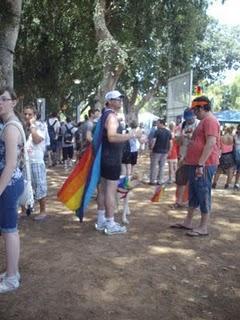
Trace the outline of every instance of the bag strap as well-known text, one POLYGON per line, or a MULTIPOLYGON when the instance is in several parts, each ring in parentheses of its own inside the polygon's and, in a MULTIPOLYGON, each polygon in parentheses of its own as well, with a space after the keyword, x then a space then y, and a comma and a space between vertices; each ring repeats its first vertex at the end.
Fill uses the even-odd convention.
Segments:
POLYGON ((12 120, 11 120, 4 125, 3 130, 9 125, 11 124, 18 128, 18 131, 19 129, 23 141, 24 149, 24 162, 26 170, 26 175, 27 181, 31 183, 31 179, 30 162, 29 157, 26 144, 26 136, 22 126, 18 121, 12 120))
POLYGON ((54 129, 54 125, 58 122, 57 121, 56 119, 51 125, 49 120, 48 118, 48 125, 49 127, 53 127, 54 129))

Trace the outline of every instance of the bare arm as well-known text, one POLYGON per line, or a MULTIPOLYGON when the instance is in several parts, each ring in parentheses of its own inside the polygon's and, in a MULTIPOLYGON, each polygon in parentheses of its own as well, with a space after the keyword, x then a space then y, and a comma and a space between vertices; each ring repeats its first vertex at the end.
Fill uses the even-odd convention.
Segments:
POLYGON ((212 151, 212 149, 216 143, 216 139, 218 139, 214 136, 208 136, 202 153, 200 157, 199 162, 200 165, 204 165, 207 160, 209 157, 212 151))
POLYGON ((126 141, 135 136, 133 132, 132 133, 124 134, 117 133, 117 131, 119 124, 117 119, 115 115, 114 114, 110 114, 107 119, 106 126, 105 126, 107 130, 107 134, 109 142, 116 143, 121 143, 126 141))
POLYGON ((44 140, 44 138, 40 135, 38 134, 37 129, 35 122, 36 122, 36 118, 34 116, 30 121, 30 131, 32 136, 32 140, 34 144, 39 144, 40 142, 44 140))
POLYGON ((6 152, 6 164, 0 178, 0 195, 1 195, 3 191, 4 191, 8 184, 11 179, 13 172, 17 165, 17 146, 20 139, 20 133, 18 129, 14 126, 12 125, 8 125, 4 130, 4 137, 6 152))
POLYGON ((154 147, 156 142, 156 138, 153 138, 151 142, 150 148, 151 150, 152 151, 154 147))
POLYGON ((92 131, 91 130, 87 130, 86 135, 86 140, 91 143, 93 139, 92 135, 92 131))

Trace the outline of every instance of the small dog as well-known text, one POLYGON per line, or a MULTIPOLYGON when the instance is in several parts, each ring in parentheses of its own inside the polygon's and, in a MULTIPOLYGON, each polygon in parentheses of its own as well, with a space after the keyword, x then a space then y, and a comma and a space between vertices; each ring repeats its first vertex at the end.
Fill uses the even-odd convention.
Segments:
POLYGON ((129 224, 129 220, 127 218, 128 215, 130 215, 129 200, 129 192, 134 188, 140 183, 139 180, 138 181, 136 177, 121 176, 119 180, 117 191, 117 197, 116 201, 117 205, 117 211, 119 211, 119 204, 120 200, 123 200, 122 217, 122 222, 125 224, 129 224))

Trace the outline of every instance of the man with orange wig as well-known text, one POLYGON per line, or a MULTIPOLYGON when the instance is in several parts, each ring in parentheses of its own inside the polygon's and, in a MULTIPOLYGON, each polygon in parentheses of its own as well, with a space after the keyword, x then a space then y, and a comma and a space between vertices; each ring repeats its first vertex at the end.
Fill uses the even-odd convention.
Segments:
POLYGON ((193 100, 191 108, 196 116, 201 121, 193 133, 191 140, 188 147, 184 162, 188 166, 189 182, 189 206, 187 215, 182 224, 176 224, 170 227, 188 230, 187 235, 193 237, 208 236, 208 230, 209 218, 211 210, 211 191, 212 179, 219 162, 220 144, 220 126, 217 120, 211 111, 211 102, 206 96, 200 96, 193 100), (198 227, 194 228, 192 226, 192 222, 194 211, 200 206, 201 219, 198 227))

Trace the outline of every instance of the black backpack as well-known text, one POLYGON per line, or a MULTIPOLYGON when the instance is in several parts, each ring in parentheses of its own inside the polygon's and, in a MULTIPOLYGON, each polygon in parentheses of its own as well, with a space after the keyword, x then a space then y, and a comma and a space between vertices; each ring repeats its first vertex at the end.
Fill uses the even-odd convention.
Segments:
POLYGON ((49 119, 47 124, 48 126, 48 132, 50 140, 51 141, 56 140, 56 134, 54 126, 56 124, 57 120, 54 121, 52 125, 50 125, 49 119))
POLYGON ((66 130, 63 137, 63 140, 65 144, 72 144, 73 142, 73 137, 72 128, 74 127, 69 128, 66 124, 65 126, 66 130))

